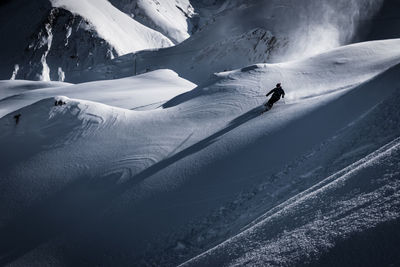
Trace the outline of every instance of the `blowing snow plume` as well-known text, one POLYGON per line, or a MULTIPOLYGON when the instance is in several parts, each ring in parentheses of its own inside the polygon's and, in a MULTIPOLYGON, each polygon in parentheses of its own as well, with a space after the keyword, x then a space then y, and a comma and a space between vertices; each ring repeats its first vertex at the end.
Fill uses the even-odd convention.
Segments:
POLYGON ((295 59, 299 57, 311 56, 338 46, 350 43, 356 38, 360 36, 360 28, 365 25, 368 19, 378 12, 384 1, 385 0, 348 0, 328 1, 330 0, 317 1, 307 0, 300 3, 297 1, 289 0, 287 1, 275 1, 266 3, 269 14, 269 18, 276 20, 276 25, 277 29, 287 32, 288 43, 287 50, 276 57, 280 61, 295 59))

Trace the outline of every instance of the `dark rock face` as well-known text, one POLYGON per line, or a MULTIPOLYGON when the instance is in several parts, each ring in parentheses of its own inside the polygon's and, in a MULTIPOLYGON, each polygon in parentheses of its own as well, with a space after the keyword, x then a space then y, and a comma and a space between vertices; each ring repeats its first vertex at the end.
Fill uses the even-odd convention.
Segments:
POLYGON ((90 24, 81 17, 73 14, 66 10, 52 7, 47 1, 31 1, 36 2, 23 5, 18 1, 2 5, 0 12, 12 11, 16 12, 16 16, 10 17, 0 30, 9 33, 4 45, 7 52, 0 55, 3 63, 0 69, 0 79, 15 79, 68 81, 71 73, 78 72, 96 64, 103 63, 114 57, 115 51, 108 43, 98 36, 90 24), (28 16, 29 22, 24 26, 18 18, 33 12, 32 16, 28 16), (12 24, 23 28, 22 31, 15 31, 12 24))

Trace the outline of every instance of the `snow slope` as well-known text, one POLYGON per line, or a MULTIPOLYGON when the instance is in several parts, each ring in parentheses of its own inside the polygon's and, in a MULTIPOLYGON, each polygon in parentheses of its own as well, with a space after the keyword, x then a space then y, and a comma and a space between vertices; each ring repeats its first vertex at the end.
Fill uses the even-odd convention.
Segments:
POLYGON ((5 115, 18 109, 31 104, 42 99, 60 95, 99 102, 123 108, 132 109, 149 109, 159 107, 166 101, 175 96, 193 89, 195 85, 181 78, 175 73, 169 70, 158 70, 149 73, 122 79, 85 83, 75 85, 64 83, 50 82, 52 83, 20 81, 0 81, 0 117, 5 115))
MULTIPOLYGON (((335 266, 339 264, 345 266, 396 266, 400 261, 396 251, 400 245, 398 241, 399 211, 398 195, 399 177, 399 151, 400 115, 398 105, 400 98, 400 84, 396 76, 399 72, 399 65, 384 74, 356 88, 350 103, 363 94, 370 94, 372 89, 390 87, 395 90, 389 97, 377 104, 357 119, 342 129, 336 134, 296 162, 289 163, 287 167, 276 174, 266 178, 264 183, 235 201, 239 207, 236 213, 246 211, 246 216, 252 215, 256 219, 248 225, 239 227, 237 222, 242 220, 243 213, 220 220, 220 225, 210 227, 215 233, 223 230, 230 222, 235 221, 238 234, 219 245, 181 265, 186 266, 222 265, 227 266, 263 266, 268 265, 335 266), (290 193, 293 197, 287 198, 290 193)), ((331 112, 336 112, 341 100, 331 105, 331 112)), ((326 108, 319 111, 326 115, 326 108)), ((338 119, 332 116, 333 122, 338 119)), ((321 125, 315 121, 315 125, 321 125)))
POLYGON ((106 0, 51 0, 53 7, 65 9, 75 14, 79 15, 88 20, 100 37, 101 37, 112 45, 120 56, 127 53, 147 49, 172 46, 172 42, 167 38, 161 34, 137 22, 113 6, 106 0))
MULTIPOLYGON (((397 219, 396 177, 398 141, 382 147, 399 137, 398 79, 400 59, 400 39, 357 44, 338 48, 303 60, 274 64, 261 64, 219 74, 204 84, 167 102, 162 110, 132 111, 83 100, 63 98, 67 105, 54 106, 55 98, 46 98, 0 118, 0 159, 0 194, 0 263, 20 266, 34 262, 39 265, 48 263, 72 265, 174 265, 184 262, 208 248, 242 232, 239 236, 221 245, 233 251, 232 258, 226 258, 227 251, 218 247, 187 263, 210 263, 267 264, 269 259, 252 253, 258 251, 274 252, 277 260, 290 263, 299 258, 316 259, 350 234, 397 219), (321 193, 344 200, 335 204, 345 208, 359 207, 365 198, 370 214, 385 214, 370 220, 359 220, 359 226, 341 228, 328 245, 318 241, 329 236, 329 222, 334 222, 335 214, 349 222, 351 215, 334 213, 337 207, 329 202, 296 208, 301 204, 312 204, 321 193), (259 117, 266 90, 280 80, 288 96, 270 111, 259 117), (273 251, 280 244, 287 244, 296 234, 315 241, 314 246, 304 246, 304 250, 273 251), (357 178, 369 168, 367 162, 380 162, 388 158, 387 165, 371 166, 378 176, 392 172, 393 176, 377 180, 369 175, 365 184, 357 178), (254 245, 245 250, 238 245, 242 242, 250 242, 248 232, 277 234, 277 240, 260 235, 254 245), (321 221, 327 232, 319 234, 309 227, 310 239, 304 234, 301 222, 316 226, 321 221), (302 217, 285 232, 273 223, 279 221, 287 222, 292 214, 302 217), (376 206, 368 190, 387 197, 387 206, 376 206), (247 233, 240 230, 263 214, 256 222, 256 227, 249 226, 247 233), (345 168, 355 162, 360 173, 345 168), (17 112, 23 115, 16 126, 13 117, 17 112), (316 258, 306 256, 312 248, 316 248, 316 258), (392 151, 395 156, 387 158, 385 151, 392 151), (275 206, 278 212, 266 213, 275 206), (359 183, 363 186, 360 190, 352 183, 359 183), (281 207, 289 213, 279 212, 281 207)), ((363 218, 364 210, 358 208, 354 218, 363 218)))
POLYGON ((377 253, 375 247, 382 246, 398 248, 399 242, 390 238, 390 234, 399 234, 398 228, 400 215, 399 202, 400 177, 399 168, 400 139, 396 139, 344 169, 323 180, 319 183, 267 212, 260 218, 258 223, 208 252, 182 265, 183 266, 256 266, 307 265, 322 266, 332 265, 336 261, 345 266, 360 266, 395 265, 399 263, 399 258, 390 250, 377 253), (347 255, 346 251, 355 251, 351 257, 347 255), (376 229, 378 225, 383 229, 376 229))
POLYGON ((111 0, 110 2, 122 11, 129 15, 137 21, 163 34, 176 44, 181 42, 190 37, 192 26, 191 19, 194 15, 194 10, 189 0, 171 1, 138 0, 133 1, 127 0, 111 0))

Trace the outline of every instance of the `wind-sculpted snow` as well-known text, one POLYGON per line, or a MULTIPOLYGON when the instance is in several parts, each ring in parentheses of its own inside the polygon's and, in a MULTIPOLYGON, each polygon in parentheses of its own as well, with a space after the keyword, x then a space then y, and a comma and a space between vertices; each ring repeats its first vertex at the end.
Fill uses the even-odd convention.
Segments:
MULTIPOLYGON (((342 47, 304 60, 275 64, 260 64, 222 73, 192 91, 172 99, 163 108, 140 111, 118 108, 94 102, 59 96, 43 99, 18 109, 18 96, 8 106, 13 111, 0 119, 0 264, 28 265, 33 261, 41 265, 50 262, 68 265, 178 265, 219 244, 224 244, 187 263, 220 262, 229 264, 266 264, 270 253, 278 263, 294 263, 301 259, 309 259, 311 263, 329 258, 342 241, 349 241, 348 236, 381 227, 386 235, 384 222, 391 224, 397 217, 398 139, 400 128, 398 81, 400 58, 400 40, 386 40, 342 47), (281 82, 288 95, 265 114, 260 115, 267 90, 277 83, 281 82), (266 234, 254 236, 254 244, 247 238, 252 231, 266 234), (318 196, 326 196, 329 201, 320 203, 318 196), (245 250, 239 244, 243 241, 251 249, 245 250), (288 242, 297 236, 302 243, 288 242), (21 113, 17 124, 14 117, 21 113), (337 226, 337 232, 331 232, 333 226, 337 226), (323 230, 314 229, 321 224, 323 230), (342 201, 334 203, 334 197, 342 201), (229 251, 234 254, 224 257, 229 251)), ((87 98, 113 102, 112 96, 96 96, 96 87, 103 93, 113 86, 113 80, 72 86, 83 95, 88 87, 87 98)), ((29 95, 34 102, 43 90, 43 98, 71 86, 36 90, 19 93, 23 103, 29 95)), ((162 76, 172 72, 167 71, 162 75, 158 72, 114 82, 124 87, 131 82, 146 83, 146 79, 158 73, 162 76)))
POLYGON ((158 70, 153 72, 123 79, 85 83, 74 85, 66 83, 61 83, 51 82, 51 83, 20 81, 4 81, 0 82, 1 89, 0 94, 0 117, 44 98, 52 97, 60 95, 87 100, 95 101, 119 107, 138 110, 153 109, 159 107, 168 100, 175 96, 193 89, 195 85, 181 78, 175 73, 169 70, 158 70))

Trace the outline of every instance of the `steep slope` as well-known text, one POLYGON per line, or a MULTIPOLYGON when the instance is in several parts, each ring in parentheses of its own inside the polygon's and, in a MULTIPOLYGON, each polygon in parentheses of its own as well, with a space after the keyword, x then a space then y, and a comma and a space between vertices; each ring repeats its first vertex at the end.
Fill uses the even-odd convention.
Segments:
MULTIPOLYGON (((396 138, 399 131, 397 98, 394 94, 400 86, 398 80, 400 57, 400 40, 386 40, 342 47, 305 60, 276 64, 262 64, 219 74, 208 83, 173 99, 164 105, 164 109, 147 111, 131 111, 87 101, 62 98, 67 104, 54 107, 54 98, 46 99, 25 107, 0 119, 0 146, 7 148, 0 151, 1 168, 0 193, 0 252, 2 264, 24 265, 33 261, 39 265, 49 262, 71 265, 94 264, 115 265, 172 265, 183 262, 213 245, 239 233, 240 229, 267 211, 330 176, 396 138), (270 111, 260 117, 266 86, 273 85, 281 80, 287 93, 286 104, 279 103, 270 111), (377 103, 393 98, 389 109, 376 107, 377 103), (23 115, 16 126, 13 117, 17 112, 23 115), (367 138, 359 138, 365 129, 371 130, 367 138), (370 128, 369 120, 374 121, 376 127, 370 128), (260 204, 247 212, 254 202, 260 204), (372 140, 372 146, 362 146, 372 140), (326 170, 318 166, 330 166, 326 170), (378 118, 392 118, 386 121, 378 118)), ((237 252, 237 260, 243 255, 237 252)))
POLYGON ((161 34, 142 25, 114 7, 107 1, 93 1, 89 0, 81 1, 54 1, 42 0, 26 2, 21 0, 16 0, 0 5, 0 31, 6 38, 0 43, 1 54, 0 79, 26 79, 47 81, 51 80, 68 81, 70 73, 78 73, 83 70, 104 62, 119 55, 144 49, 166 47, 172 45, 171 41, 161 34))
POLYGON ((185 40, 209 23, 219 14, 238 7, 247 1, 210 0, 191 0, 167 1, 145 0, 111 0, 110 2, 118 8, 139 22, 148 27, 160 32, 177 44, 185 40))
POLYGON ((189 0, 169 1, 141 0, 111 0, 110 2, 122 11, 129 15, 137 21, 163 34, 176 44, 181 42, 188 38, 192 31, 192 25, 191 20, 195 15, 194 10, 189 0))
POLYGON ((215 266, 219 265, 230 266, 300 265, 309 266, 334 266, 339 263, 344 266, 372 266, 383 265, 387 266, 399 264, 400 258, 396 252, 400 246, 398 229, 400 220, 399 199, 400 179, 399 166, 400 138, 396 139, 364 158, 327 178, 316 185, 267 212, 258 223, 239 235, 232 238, 210 251, 182 265, 183 266, 215 266), (352 251, 352 255, 348 257, 348 251, 352 251))
MULTIPOLYGON (((295 163, 289 163, 287 168, 273 176, 267 177, 262 185, 235 201, 236 207, 235 215, 220 220, 220 225, 214 222, 210 229, 215 232, 222 231, 229 222, 235 221, 238 234, 212 249, 181 265, 186 266, 222 265, 229 266, 292 265, 301 266, 356 266, 397 265, 400 260, 397 251, 400 246, 398 241, 399 209, 399 152, 400 114, 399 110, 400 84, 396 78, 400 68, 398 66, 385 74, 359 87, 354 94, 363 94, 371 88, 379 86, 388 86, 397 89, 392 95, 375 106, 357 120, 348 125, 334 136, 295 163), (244 227, 240 227, 238 221, 243 221, 243 213, 257 219, 244 227), (290 193, 292 198, 279 198, 290 193)), ((231 236, 232 232, 224 234, 231 236)))
POLYGON ((106 0, 87 0, 83 1, 73 0, 51 0, 53 7, 65 9, 86 19, 94 28, 96 32, 116 50, 117 55, 121 55, 141 50, 154 48, 167 47, 172 45, 171 41, 160 33, 150 29, 137 22, 114 7, 106 0))

